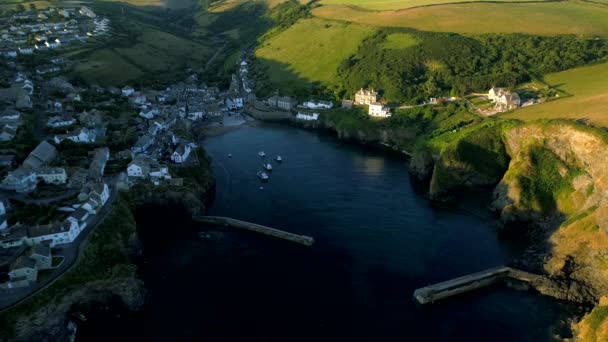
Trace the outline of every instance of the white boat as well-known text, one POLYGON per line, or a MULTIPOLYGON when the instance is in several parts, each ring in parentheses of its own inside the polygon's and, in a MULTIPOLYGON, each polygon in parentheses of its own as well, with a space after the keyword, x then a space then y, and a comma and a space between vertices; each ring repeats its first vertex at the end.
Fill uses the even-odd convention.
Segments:
POLYGON ((268 171, 272 171, 272 165, 269 163, 265 163, 264 165, 263 163, 263 168, 268 171))
POLYGON ((263 158, 263 157, 267 156, 266 155, 264 151, 260 151, 259 153, 258 151, 258 155, 263 158))
POLYGON ((231 158, 232 156, 232 155, 230 152, 228 155, 228 158, 231 158))
POLYGON ((282 162, 282 157, 279 155, 278 154, 275 158, 275 161, 278 162, 282 162))
POLYGON ((268 173, 267 175, 266 173, 262 171, 258 171, 257 173, 258 179, 259 177, 262 181, 267 182, 269 179, 268 173))

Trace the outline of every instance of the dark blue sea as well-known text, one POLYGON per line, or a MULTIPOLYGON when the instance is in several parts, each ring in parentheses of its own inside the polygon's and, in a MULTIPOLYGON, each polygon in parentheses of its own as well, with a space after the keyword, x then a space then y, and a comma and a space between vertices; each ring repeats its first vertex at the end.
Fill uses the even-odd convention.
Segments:
POLYGON ((412 294, 416 288, 491 267, 507 264, 522 251, 522 243, 499 237, 492 216, 486 209, 490 196, 489 191, 464 196, 446 208, 438 208, 425 199, 421 183, 409 177, 407 160, 401 155, 345 143, 327 135, 279 125, 262 125, 244 128, 219 136, 207 138, 201 143, 212 158, 217 184, 215 200, 209 210, 210 215, 228 216, 314 237, 317 243, 311 248, 250 233, 214 229, 192 223, 184 212, 176 208, 145 207, 136 212, 145 253, 140 272, 150 293, 142 313, 107 316, 80 325, 78 340, 101 339, 107 337, 164 341, 504 341, 551 341, 562 329, 569 313, 567 305, 539 295, 498 286, 422 307, 413 301, 412 294), (263 149, 273 166, 269 183, 263 185, 255 175, 264 161, 256 154, 263 149), (271 159, 280 154, 284 161, 279 165, 271 159))

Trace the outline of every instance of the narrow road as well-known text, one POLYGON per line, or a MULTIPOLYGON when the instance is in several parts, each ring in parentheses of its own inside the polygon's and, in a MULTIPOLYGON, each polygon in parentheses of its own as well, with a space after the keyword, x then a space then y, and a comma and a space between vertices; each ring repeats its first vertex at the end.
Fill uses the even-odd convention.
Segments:
POLYGON ((91 234, 109 215, 118 196, 118 192, 116 189, 114 180, 106 180, 110 187, 111 192, 107 202, 101 210, 89 219, 85 228, 79 235, 75 241, 66 245, 53 248, 53 256, 64 256, 64 261, 60 267, 53 270, 50 276, 42 282, 37 283, 33 286, 29 288, 8 290, 0 293, 0 312, 3 312, 20 303, 44 289, 50 286, 64 274, 79 263, 82 258, 91 234))

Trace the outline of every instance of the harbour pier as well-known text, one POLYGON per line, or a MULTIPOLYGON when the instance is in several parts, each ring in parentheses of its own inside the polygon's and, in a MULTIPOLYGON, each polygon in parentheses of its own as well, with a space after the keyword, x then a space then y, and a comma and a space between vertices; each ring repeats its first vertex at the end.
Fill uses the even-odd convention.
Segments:
POLYGON ((281 239, 293 242, 307 246, 311 246, 314 244, 314 240, 311 236, 300 235, 253 223, 226 217, 212 216, 196 216, 192 218, 198 222, 226 226, 234 228, 246 230, 281 239))

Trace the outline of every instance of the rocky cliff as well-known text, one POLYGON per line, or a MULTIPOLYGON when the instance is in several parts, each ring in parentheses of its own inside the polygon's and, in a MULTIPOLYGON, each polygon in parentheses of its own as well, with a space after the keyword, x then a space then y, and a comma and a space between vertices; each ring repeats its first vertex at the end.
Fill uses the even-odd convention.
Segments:
POLYGON ((144 303, 145 291, 142 282, 134 277, 102 280, 86 283, 63 297, 56 302, 42 307, 30 315, 19 319, 16 323, 14 341, 67 341, 72 333, 69 327, 69 313, 75 305, 83 306, 94 303, 106 303, 116 297, 128 310, 139 310, 144 303))
POLYGON ((512 158, 507 171, 494 191, 495 199, 491 206, 499 212, 503 223, 527 221, 532 222, 542 233, 546 239, 546 255, 542 266, 549 275, 558 279, 569 279, 581 286, 580 300, 597 300, 601 295, 608 294, 608 181, 608 141, 603 133, 570 123, 559 122, 524 125, 507 131, 504 139, 507 151, 512 158))

